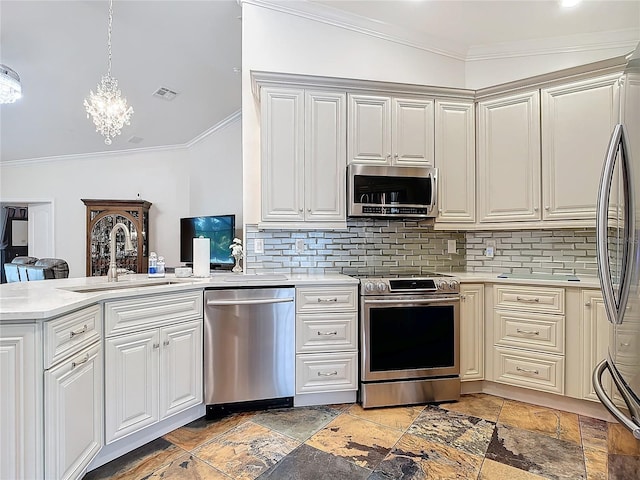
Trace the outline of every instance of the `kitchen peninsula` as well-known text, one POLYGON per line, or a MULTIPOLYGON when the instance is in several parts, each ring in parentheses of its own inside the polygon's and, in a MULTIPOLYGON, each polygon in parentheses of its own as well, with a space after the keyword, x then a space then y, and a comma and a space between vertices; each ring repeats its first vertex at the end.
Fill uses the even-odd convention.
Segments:
MULTIPOLYGON (((105 277, 74 278, 0 285, 0 380, 3 385, 0 414, 2 421, 2 458, 0 464, 0 478, 81 478, 93 459, 93 468, 204 415, 202 396, 202 346, 203 290, 245 287, 287 286, 320 291, 338 286, 353 292, 352 297, 356 299, 358 280, 339 274, 313 275, 241 275, 217 272, 208 278, 176 278, 172 275, 157 280, 140 274, 121 277, 119 282, 107 283, 105 277), (129 398, 125 395, 132 384, 143 393, 129 398)), ((351 397, 355 401, 356 378, 352 378, 351 397)))

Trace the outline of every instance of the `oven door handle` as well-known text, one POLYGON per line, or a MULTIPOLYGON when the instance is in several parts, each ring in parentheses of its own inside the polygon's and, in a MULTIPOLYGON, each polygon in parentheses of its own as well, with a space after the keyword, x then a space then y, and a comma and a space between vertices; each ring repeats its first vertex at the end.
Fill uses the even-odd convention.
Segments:
POLYGON ((417 299, 380 299, 370 300, 365 298, 364 302, 366 305, 377 304, 425 304, 446 303, 459 302, 459 297, 451 297, 431 299, 423 299, 425 298, 417 299))

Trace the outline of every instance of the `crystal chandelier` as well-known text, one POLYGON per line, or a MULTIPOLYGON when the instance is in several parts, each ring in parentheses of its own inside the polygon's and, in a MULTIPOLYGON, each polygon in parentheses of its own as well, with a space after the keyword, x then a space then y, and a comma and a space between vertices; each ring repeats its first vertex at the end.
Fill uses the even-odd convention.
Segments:
POLYGON ((17 73, 6 65, 0 64, 0 104, 13 103, 22 96, 21 91, 22 93, 20 79, 17 73))
POLYGON ((121 96, 121 92, 118 88, 118 83, 116 79, 111 76, 111 68, 112 58, 111 45, 113 0, 109 0, 109 7, 108 32, 108 70, 106 75, 102 76, 101 81, 97 86, 96 94, 91 90, 89 96, 84 100, 84 104, 87 114, 87 118, 91 117, 98 133, 102 134, 105 138, 105 144, 110 145, 114 137, 121 134, 121 129, 125 124, 130 126, 130 118, 133 113, 133 108, 127 105, 127 99, 121 96))

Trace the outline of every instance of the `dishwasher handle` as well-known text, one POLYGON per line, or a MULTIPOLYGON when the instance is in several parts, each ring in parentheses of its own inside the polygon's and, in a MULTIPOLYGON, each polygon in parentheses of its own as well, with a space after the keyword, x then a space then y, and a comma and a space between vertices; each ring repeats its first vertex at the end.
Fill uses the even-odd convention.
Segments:
POLYGON ((227 300, 207 300, 206 305, 209 306, 251 305, 271 304, 282 303, 287 303, 295 301, 293 297, 283 297, 281 298, 269 298, 259 299, 233 300, 235 299, 227 300))

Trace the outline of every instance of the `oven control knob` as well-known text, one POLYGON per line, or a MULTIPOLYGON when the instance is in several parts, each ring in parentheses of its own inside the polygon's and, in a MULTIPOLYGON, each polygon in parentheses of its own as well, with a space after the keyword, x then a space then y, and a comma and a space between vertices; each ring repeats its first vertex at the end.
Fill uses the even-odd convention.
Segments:
POLYGON ((436 286, 438 290, 443 290, 447 289, 448 285, 446 281, 438 281, 436 286))
POLYGON ((380 282, 377 284, 377 288, 378 292, 382 292, 386 291, 387 287, 386 283, 382 282, 380 282))
POLYGON ((375 288, 375 286, 373 282, 367 281, 364 286, 365 291, 369 293, 374 292, 375 288))
POLYGON ((450 289, 455 290, 457 287, 458 289, 459 282, 455 280, 453 280, 448 282, 448 285, 450 289))

